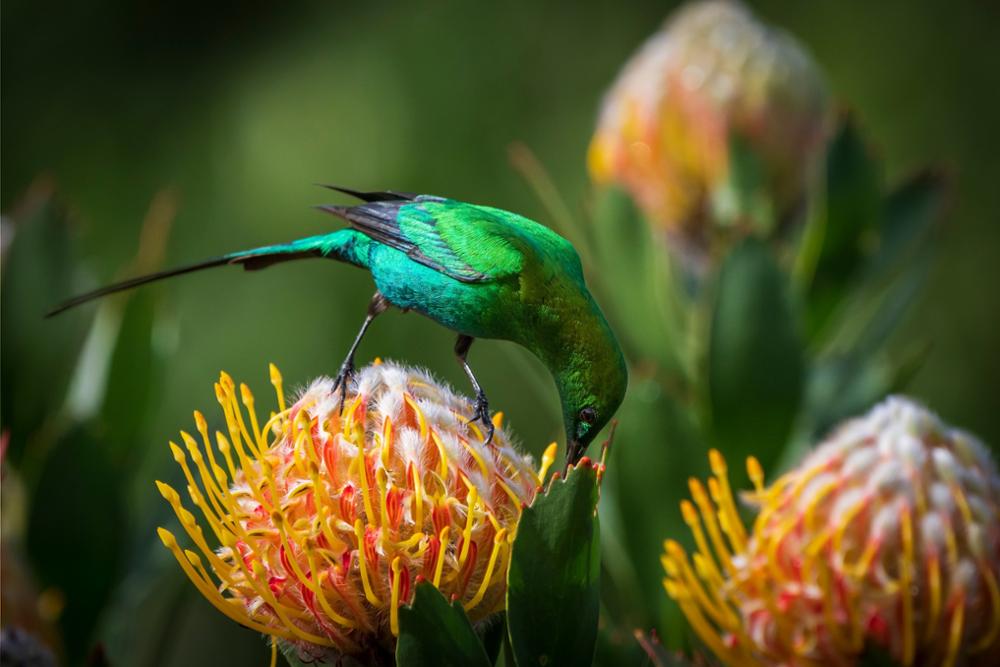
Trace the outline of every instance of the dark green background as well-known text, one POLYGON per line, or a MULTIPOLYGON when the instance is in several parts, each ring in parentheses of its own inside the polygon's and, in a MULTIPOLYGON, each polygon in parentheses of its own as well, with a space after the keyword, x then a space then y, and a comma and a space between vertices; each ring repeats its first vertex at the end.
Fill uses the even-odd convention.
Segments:
MULTIPOLYGON (((141 221, 153 195, 166 186, 175 188, 181 200, 168 251, 168 264, 324 231, 336 223, 308 206, 334 200, 313 182, 430 192, 505 207, 545 220, 542 208, 507 161, 508 146, 521 141, 536 151, 569 201, 578 202, 587 185, 583 159, 602 92, 632 50, 655 29, 674 3, 372 3, 367 7, 325 2, 283 3, 122 2, 50 3, 7 0, 2 8, 2 209, 8 212, 36 176, 50 173, 82 222, 82 252, 104 282, 113 278, 134 253, 141 221)), ((885 159, 890 183, 928 162, 942 164, 953 177, 953 198, 927 294, 896 340, 898 345, 929 340, 932 351, 908 390, 952 422, 999 443, 1000 349, 995 328, 1000 324, 1000 78, 997 74, 1000 8, 989 2, 803 2, 791 0, 753 3, 761 16, 796 33, 824 68, 839 104, 852 110, 885 159)), ((138 504, 150 508, 148 546, 158 548, 151 527, 166 516, 152 481, 170 462, 165 440, 190 424, 190 409, 215 407, 211 384, 220 368, 264 391, 269 360, 278 364, 293 387, 337 368, 371 294, 369 277, 356 269, 318 261, 281 266, 256 275, 228 269, 179 279, 164 288, 173 317, 166 337, 174 347, 156 408, 137 447, 148 453, 140 475, 128 483, 138 504)), ((224 645, 259 664, 267 658, 256 636, 217 619, 210 608, 172 580, 151 593, 136 568, 116 594, 118 612, 101 619, 111 652, 124 664, 210 664, 224 645), (167 620, 149 600, 172 604, 180 595, 193 612, 167 620)), ((504 410, 528 449, 537 453, 561 432, 554 391, 535 360, 508 343, 482 342, 470 355, 496 409, 504 410)), ((359 359, 380 355, 419 364, 465 388, 451 354, 452 334, 416 316, 391 313, 376 323, 359 359)), ((147 562, 141 543, 135 546, 135 562, 147 562)))

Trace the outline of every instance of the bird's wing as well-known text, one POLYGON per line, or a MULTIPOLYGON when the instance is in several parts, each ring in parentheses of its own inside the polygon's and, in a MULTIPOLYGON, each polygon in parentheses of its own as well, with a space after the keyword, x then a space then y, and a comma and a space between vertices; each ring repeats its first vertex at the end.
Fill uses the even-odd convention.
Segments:
POLYGON ((520 272, 526 252, 532 251, 521 230, 504 217, 503 212, 457 201, 422 195, 410 201, 376 201, 353 207, 321 207, 349 221, 353 227, 378 242, 404 252, 413 260, 460 281, 470 283, 494 281, 520 272))

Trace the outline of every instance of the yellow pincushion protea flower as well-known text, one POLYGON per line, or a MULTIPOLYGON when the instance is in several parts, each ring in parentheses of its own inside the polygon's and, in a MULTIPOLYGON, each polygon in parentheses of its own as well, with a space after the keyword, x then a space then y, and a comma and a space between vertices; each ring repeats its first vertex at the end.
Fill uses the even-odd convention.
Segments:
MULTIPOLYGON (((372 655, 391 651, 398 631, 398 606, 410 601, 417 581, 431 581, 448 599, 460 601, 473 623, 505 607, 506 572, 516 525, 523 507, 531 502, 541 481, 529 458, 518 453, 499 421, 491 444, 485 445, 482 430, 471 422, 473 406, 419 370, 379 362, 359 371, 349 386, 343 406, 330 378, 317 379, 292 406, 286 408, 280 374, 270 367, 280 411, 260 426, 249 389, 223 373, 215 389, 227 426, 227 433, 216 433, 213 445, 204 416, 194 412, 199 439, 182 432, 184 447, 171 443, 171 449, 186 478, 188 497, 201 516, 200 522, 173 488, 158 481, 159 490, 173 508, 196 550, 183 550, 172 533, 161 527, 158 534, 198 589, 222 613, 248 627, 295 645, 303 656, 323 660, 337 654, 372 655)), ((550 447, 541 475, 555 455, 550 447)))
POLYGON ((794 205, 805 189, 810 172, 829 129, 828 97, 822 76, 802 47, 789 35, 761 24, 741 3, 723 0, 712 0, 684 5, 629 61, 606 96, 588 155, 589 170, 596 183, 617 183, 629 190, 650 219, 689 240, 698 241, 706 233, 711 201, 727 177, 730 159, 729 141, 737 135, 760 161, 767 189, 779 214, 794 205))
POLYGON ((985 447, 969 434, 950 428, 921 406, 903 398, 890 398, 860 418, 847 422, 796 468, 765 488, 760 465, 751 457, 746 468, 757 490, 748 497, 760 510, 749 535, 739 518, 721 454, 711 451, 712 474, 707 490, 697 479, 689 481, 694 502, 682 502, 683 517, 693 532, 698 551, 690 559, 679 544, 668 539, 663 558, 666 590, 680 605, 695 632, 722 661, 730 665, 853 665, 867 647, 877 646, 903 665, 999 664, 1000 645, 1000 476, 985 447))

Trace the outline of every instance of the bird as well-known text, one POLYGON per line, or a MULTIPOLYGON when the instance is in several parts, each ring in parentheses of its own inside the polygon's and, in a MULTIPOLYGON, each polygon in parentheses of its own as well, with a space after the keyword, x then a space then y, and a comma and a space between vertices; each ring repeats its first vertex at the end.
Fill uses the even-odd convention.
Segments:
POLYGON ((360 328, 335 378, 335 387, 344 392, 354 373, 357 349, 373 321, 390 307, 417 312, 458 334, 453 351, 476 395, 472 421, 481 421, 489 443, 494 429, 486 393, 468 363, 469 349, 476 338, 513 341, 533 353, 550 371, 559 395, 565 430, 567 468, 579 462, 591 441, 611 419, 624 398, 628 377, 626 362, 611 327, 586 285, 580 258, 570 242, 546 226, 510 211, 433 195, 388 191, 361 191, 335 185, 323 186, 361 201, 355 205, 323 205, 315 207, 348 223, 330 233, 234 252, 199 262, 129 279, 68 299, 48 313, 49 317, 94 299, 171 277, 225 265, 239 265, 250 271, 293 260, 317 257, 338 260, 369 271, 376 288, 360 328))

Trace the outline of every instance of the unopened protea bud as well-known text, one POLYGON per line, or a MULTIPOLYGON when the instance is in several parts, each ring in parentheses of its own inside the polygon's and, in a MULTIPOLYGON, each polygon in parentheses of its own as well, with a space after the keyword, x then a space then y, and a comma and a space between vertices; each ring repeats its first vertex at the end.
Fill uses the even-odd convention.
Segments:
POLYGON ((215 388, 226 419, 227 432, 210 437, 204 416, 194 413, 199 438, 182 432, 184 447, 171 443, 172 454, 185 473, 188 497, 201 519, 185 508, 180 493, 160 482, 160 491, 170 503, 196 549, 183 550, 174 535, 161 527, 160 537, 201 592, 220 611, 241 624, 294 645, 307 658, 323 661, 335 654, 382 655, 391 652, 398 629, 398 606, 411 601, 416 582, 428 580, 450 600, 460 601, 473 623, 504 608, 507 565, 517 521, 523 506, 531 501, 540 482, 528 459, 517 452, 500 423, 488 445, 478 424, 468 422, 474 414, 472 405, 421 371, 386 363, 363 368, 350 383, 343 404, 330 379, 317 379, 290 408, 285 406, 280 374, 271 366, 280 409, 265 422, 258 421, 251 392, 224 373, 215 388))
POLYGON ((1000 476, 985 447, 972 436, 949 427, 922 407, 904 398, 890 398, 860 418, 847 422, 794 469, 765 489, 761 467, 751 458, 747 469, 757 489, 750 497, 760 510, 749 536, 737 515, 722 456, 713 451, 708 492, 698 480, 690 481, 694 503, 682 503, 684 517, 694 533, 697 551, 691 560, 677 543, 667 540, 664 561, 667 594, 677 600, 695 631, 721 660, 730 665, 854 665, 864 650, 876 647, 904 666, 921 665, 990 664, 1000 649, 1000 476))
POLYGON ((630 191, 649 218, 685 240, 701 244, 718 211, 711 210, 730 174, 732 141, 739 140, 754 157, 772 208, 780 214, 792 208, 801 197, 828 128, 828 98, 821 74, 799 44, 787 34, 759 23, 743 5, 726 0, 709 0, 684 6, 669 20, 663 30, 652 36, 627 64, 606 96, 588 158, 591 175, 597 183, 618 183, 630 191))

